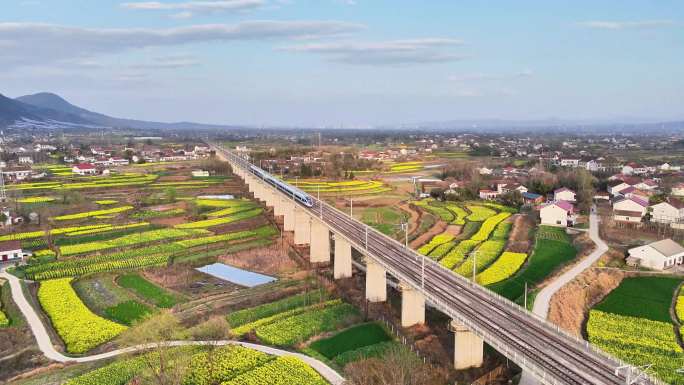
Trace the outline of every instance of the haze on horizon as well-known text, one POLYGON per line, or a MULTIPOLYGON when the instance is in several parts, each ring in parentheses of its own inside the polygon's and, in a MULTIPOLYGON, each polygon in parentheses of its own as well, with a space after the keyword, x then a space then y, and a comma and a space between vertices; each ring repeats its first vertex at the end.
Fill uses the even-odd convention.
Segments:
POLYGON ((0 93, 13 97, 44 91, 57 93, 76 105, 113 116, 158 121, 191 121, 222 124, 325 126, 364 126, 380 124, 473 119, 643 119, 666 120, 684 118, 681 105, 684 98, 684 4, 677 1, 529 2, 503 1, 495 2, 328 0, 111 1, 81 2, 62 0, 14 0, 4 2, 0 30, 0 93))

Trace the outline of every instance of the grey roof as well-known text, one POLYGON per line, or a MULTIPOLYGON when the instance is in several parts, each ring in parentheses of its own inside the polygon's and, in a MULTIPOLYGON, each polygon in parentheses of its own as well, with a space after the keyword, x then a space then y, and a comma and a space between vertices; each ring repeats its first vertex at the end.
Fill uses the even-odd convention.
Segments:
POLYGON ((684 253, 684 247, 676 242, 668 238, 669 239, 664 239, 650 244, 650 246, 668 258, 677 254, 684 253))

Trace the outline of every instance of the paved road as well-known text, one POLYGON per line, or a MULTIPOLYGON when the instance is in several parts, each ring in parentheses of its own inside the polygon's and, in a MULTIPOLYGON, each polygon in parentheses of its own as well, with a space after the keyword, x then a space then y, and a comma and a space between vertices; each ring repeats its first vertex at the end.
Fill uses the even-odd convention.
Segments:
MULTIPOLYGON (((301 208, 309 211, 312 217, 318 217, 337 235, 345 237, 356 248, 386 269, 393 276, 421 292, 429 302, 445 314, 460 322, 480 336, 490 345, 527 370, 536 372, 536 376, 548 384, 574 384, 578 385, 595 384, 623 385, 625 381, 624 373, 616 374, 616 368, 622 365, 617 359, 598 352, 584 341, 563 333, 557 327, 522 309, 504 298, 498 297, 488 290, 461 277, 428 258, 420 255, 325 203, 309 197, 314 203, 308 207, 297 203, 301 208)), ((254 172, 251 165, 242 159, 232 156, 231 160, 234 167, 243 169, 240 173, 256 178, 260 172, 254 172)), ((650 378, 643 378, 640 383, 649 384, 654 383, 650 378)), ((280 189, 288 189, 287 196, 292 195, 290 187, 280 185, 280 189)), ((233 155, 225 151, 228 158, 233 155)))
MULTIPOLYGON (((5 272, 3 267, 0 271, 0 277, 9 281, 11 290, 12 298, 23 314, 36 339, 39 348, 44 355, 51 360, 59 362, 91 362, 113 357, 123 354, 150 349, 157 346, 156 344, 141 345, 119 349, 99 354, 89 356, 71 357, 64 355, 55 348, 45 327, 35 310, 29 303, 25 296, 19 278, 5 272)), ((174 341, 166 343, 172 346, 205 345, 213 344, 222 346, 233 344, 240 345, 272 355, 279 356, 291 356, 299 358, 312 367, 333 385, 341 385, 346 381, 342 376, 322 362, 306 355, 291 352, 262 345, 230 340, 220 341, 174 341)))
MULTIPOLYGON (((590 224, 589 233, 591 240, 597 245, 594 251, 545 287, 537 294, 532 311, 537 315, 543 318, 547 318, 552 297, 564 286, 573 280, 580 274, 595 263, 609 248, 599 235, 599 221, 594 206, 590 215, 590 224)), ((523 373, 519 385, 534 385, 539 383, 536 379, 527 373, 523 373)))
POLYGON ((576 278, 580 274, 596 262, 608 249, 607 244, 600 238, 598 228, 599 230, 598 217, 593 208, 590 217, 590 221, 589 236, 596 246, 595 250, 582 260, 545 287, 537 294, 532 312, 544 318, 547 318, 551 300, 554 294, 560 290, 565 285, 576 278))

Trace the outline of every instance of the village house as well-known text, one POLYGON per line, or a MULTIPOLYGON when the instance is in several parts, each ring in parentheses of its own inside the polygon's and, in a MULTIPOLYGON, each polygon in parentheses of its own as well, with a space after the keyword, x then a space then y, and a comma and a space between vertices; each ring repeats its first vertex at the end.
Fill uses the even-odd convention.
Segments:
POLYGON ((528 192, 524 192, 521 194, 525 204, 535 205, 536 204, 540 204, 544 201, 544 197, 542 195, 534 193, 528 192))
POLYGON ((623 166, 621 172, 625 175, 641 175, 645 174, 649 172, 649 169, 645 166, 637 164, 633 162, 623 166))
POLYGON ((566 226, 572 226, 574 219, 574 206, 568 201, 561 200, 547 203, 541 207, 540 212, 541 224, 544 225, 568 227, 566 226))
POLYGON ((663 202, 650 206, 651 214, 651 220, 658 223, 678 223, 684 220, 684 202, 677 199, 670 199, 669 201, 663 202))
POLYGON ((98 173, 97 169, 94 164, 88 163, 81 163, 74 165, 72 168, 72 173, 79 175, 85 176, 86 175, 94 175, 98 173))
POLYGON ((0 261, 4 262, 11 261, 16 261, 21 260, 25 256, 21 246, 21 242, 18 240, 10 240, 6 241, 0 242, 0 261))
POLYGON ((573 203, 576 202, 576 193, 572 190, 565 187, 561 187, 563 188, 556 189, 554 192, 554 201, 565 201, 573 203))
POLYGON ((575 168, 579 166, 579 164, 580 160, 575 158, 565 158, 560 160, 559 165, 562 167, 571 167, 575 168))
POLYGON ((633 248, 628 250, 627 264, 634 266, 639 266, 657 270, 663 270, 671 268, 676 265, 681 265, 684 258, 684 247, 670 239, 665 239, 646 245, 633 248))
POLYGON ((482 189, 484 190, 479 190, 479 198, 485 200, 494 200, 499 197, 500 193, 498 191, 487 189, 482 189))
POLYGON ((25 180, 31 178, 34 173, 30 166, 17 166, 13 167, 9 167, 2 170, 3 177, 8 181, 20 181, 25 180))
POLYGON ((684 196, 684 183, 678 183, 672 187, 671 194, 671 195, 676 196, 684 196))
POLYGON ((19 156, 18 159, 18 163, 21 164, 33 164, 34 162, 32 157, 30 156, 19 156))
POLYGON ((636 212, 640 213, 640 218, 644 216, 646 212, 649 205, 648 201, 646 201, 640 198, 635 196, 628 197, 620 197, 614 198, 613 203, 613 210, 615 211, 636 212))

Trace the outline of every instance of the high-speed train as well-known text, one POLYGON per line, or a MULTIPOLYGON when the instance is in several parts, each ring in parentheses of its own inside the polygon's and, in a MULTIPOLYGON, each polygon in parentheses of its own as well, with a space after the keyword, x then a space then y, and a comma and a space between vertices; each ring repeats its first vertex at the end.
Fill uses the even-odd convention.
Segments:
POLYGON ((290 197, 292 197, 303 204, 308 207, 313 207, 314 202, 310 196, 304 192, 299 189, 289 185, 283 182, 261 169, 253 165, 250 165, 250 169, 251 173, 288 195, 290 197))

